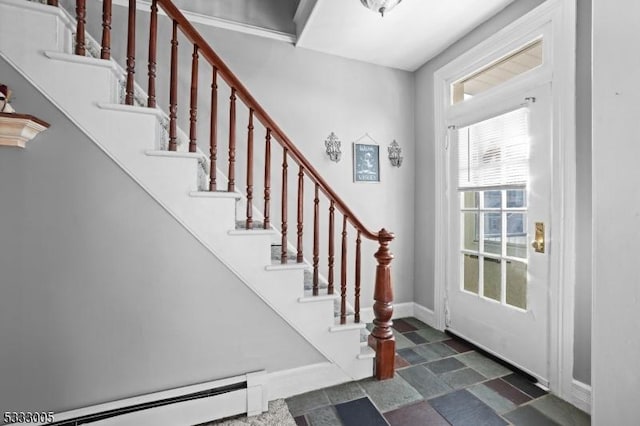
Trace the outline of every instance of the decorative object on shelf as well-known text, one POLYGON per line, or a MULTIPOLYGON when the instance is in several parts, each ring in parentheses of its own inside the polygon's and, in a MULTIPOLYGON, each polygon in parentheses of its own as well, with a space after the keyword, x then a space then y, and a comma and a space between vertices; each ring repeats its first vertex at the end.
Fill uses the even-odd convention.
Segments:
POLYGON ((5 85, 0 83, 0 112, 7 113, 11 113, 15 112, 9 102, 11 97, 12 91, 5 85))
POLYGON ((354 182, 359 182, 380 183, 379 146, 374 144, 368 144, 353 142, 353 164, 354 182))
POLYGON ((399 168, 402 164, 403 158, 402 154, 402 150, 396 140, 393 141, 388 148, 388 157, 390 161, 392 166, 399 168))
POLYGON ((49 124, 33 116, 24 114, 0 112, 0 146, 11 146, 24 148, 27 142, 33 139, 41 132, 49 127, 49 124))
POLYGON ((395 6, 399 4, 402 0, 361 0, 361 3, 366 7, 372 10, 381 14, 381 16, 384 16, 384 13, 392 10, 395 6))
POLYGON ((330 159, 335 162, 339 162, 341 158, 342 153, 340 148, 341 146, 341 142, 335 134, 334 132, 331 132, 329 136, 325 141, 326 152, 330 159))

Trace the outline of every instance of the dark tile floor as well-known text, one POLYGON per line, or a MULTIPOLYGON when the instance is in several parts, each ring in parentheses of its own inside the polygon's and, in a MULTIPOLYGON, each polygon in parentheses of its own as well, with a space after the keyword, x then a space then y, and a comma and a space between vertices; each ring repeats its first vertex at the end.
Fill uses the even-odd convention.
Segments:
POLYGON ((526 379, 477 352, 463 342, 457 341, 413 318, 394 320, 397 353, 395 378, 384 381, 369 379, 340 385, 289 398, 286 402, 298 425, 319 426, 331 425, 342 426, 366 426, 389 425, 393 426, 446 425, 462 426, 495 425, 540 426, 547 425, 578 426, 591 424, 589 415, 543 390, 526 379))

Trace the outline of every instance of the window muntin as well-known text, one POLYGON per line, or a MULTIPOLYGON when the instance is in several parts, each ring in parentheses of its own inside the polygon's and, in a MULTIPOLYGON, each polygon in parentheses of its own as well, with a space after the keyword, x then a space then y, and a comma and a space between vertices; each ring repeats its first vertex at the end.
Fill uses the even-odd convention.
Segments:
POLYGON ((461 215, 461 245, 462 289, 467 291, 498 302, 526 310, 527 246, 527 222, 526 187, 486 191, 460 191, 461 215))

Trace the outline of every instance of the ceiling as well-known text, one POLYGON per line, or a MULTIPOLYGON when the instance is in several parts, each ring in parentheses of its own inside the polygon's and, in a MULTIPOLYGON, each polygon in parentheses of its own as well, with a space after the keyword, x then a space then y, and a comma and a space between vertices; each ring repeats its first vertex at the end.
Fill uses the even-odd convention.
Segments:
POLYGON ((207 16, 219 21, 236 22, 245 31, 293 42, 299 47, 403 70, 414 71, 474 28, 494 15, 515 0, 404 0, 383 17, 363 7, 359 0, 173 0, 180 8, 200 16, 207 16))

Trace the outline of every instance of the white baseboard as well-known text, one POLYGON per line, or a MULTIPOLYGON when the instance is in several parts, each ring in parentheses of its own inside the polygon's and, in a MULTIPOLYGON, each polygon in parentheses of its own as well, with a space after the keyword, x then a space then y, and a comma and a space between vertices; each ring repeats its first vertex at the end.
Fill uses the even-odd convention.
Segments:
POLYGON ((276 399, 285 398, 351 381, 351 377, 347 376, 337 365, 327 362, 287 370, 279 371, 267 374, 268 384, 268 398, 270 401, 276 399))
POLYGON ((434 311, 416 303, 414 303, 414 312, 413 316, 421 321, 434 328, 436 328, 436 319, 434 311))
POLYGON ((576 380, 573 380, 571 393, 572 403, 577 407, 589 414, 591 414, 592 398, 591 390, 591 386, 576 380))
POLYGON ((165 405, 155 406, 138 411, 122 414, 92 423, 92 425, 107 426, 128 426, 153 424, 158 426, 193 425, 240 414, 256 415, 268 410, 267 387, 267 375, 265 371, 260 371, 239 376, 143 395, 55 414, 53 420, 57 422, 75 419, 115 410, 120 410, 141 404, 151 404, 158 401, 180 397, 235 384, 247 382, 246 388, 240 389, 217 395, 177 402, 165 405))

